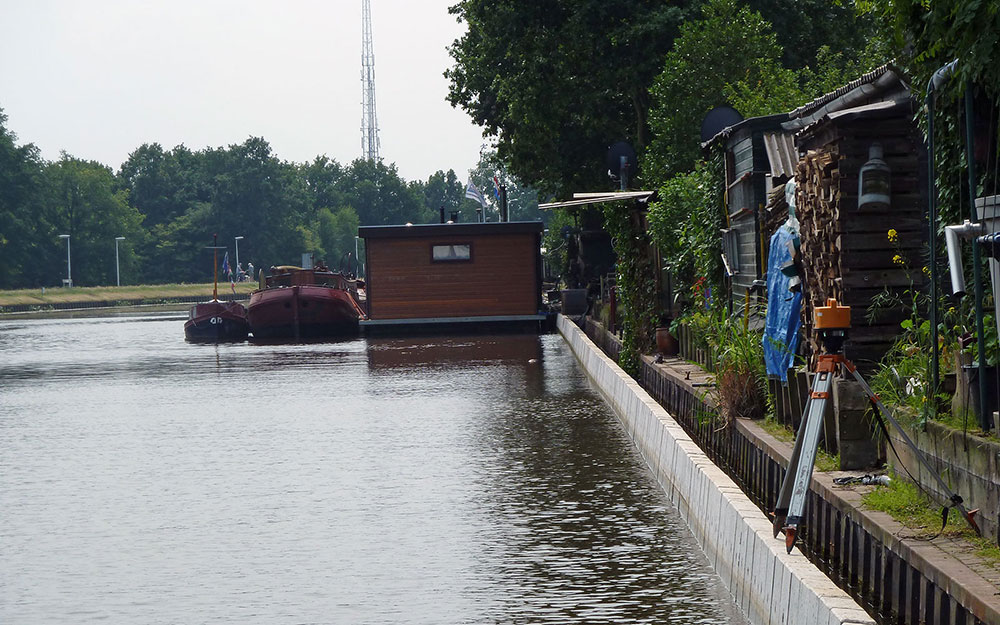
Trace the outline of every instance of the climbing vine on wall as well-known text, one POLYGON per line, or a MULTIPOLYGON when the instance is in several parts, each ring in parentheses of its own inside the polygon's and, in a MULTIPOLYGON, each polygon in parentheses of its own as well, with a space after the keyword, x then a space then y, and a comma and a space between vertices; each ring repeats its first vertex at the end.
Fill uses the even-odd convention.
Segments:
POLYGON ((676 291, 691 300, 696 286, 703 292, 720 293, 722 270, 720 262, 721 242, 719 232, 723 225, 722 187, 724 186, 721 156, 717 155, 708 161, 700 161, 693 171, 670 178, 658 190, 659 199, 651 207, 648 216, 650 235, 662 254, 663 262, 671 271, 676 291))
POLYGON ((619 364, 625 371, 634 376, 639 372, 640 354, 649 352, 652 348, 654 331, 657 324, 657 295, 654 272, 649 253, 650 240, 643 226, 640 214, 635 210, 620 203, 610 203, 603 206, 605 228, 612 237, 612 244, 617 258, 616 277, 622 334, 622 347, 619 358, 619 364))

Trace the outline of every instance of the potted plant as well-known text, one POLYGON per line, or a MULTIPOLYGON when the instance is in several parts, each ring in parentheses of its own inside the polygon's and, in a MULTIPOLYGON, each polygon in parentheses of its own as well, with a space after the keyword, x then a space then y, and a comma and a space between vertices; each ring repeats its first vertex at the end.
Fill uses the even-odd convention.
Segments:
POLYGON ((676 332, 676 326, 679 322, 679 319, 671 319, 669 315, 664 315, 660 320, 660 324, 655 330, 655 340, 659 353, 663 356, 677 356, 679 352, 679 344, 676 332))

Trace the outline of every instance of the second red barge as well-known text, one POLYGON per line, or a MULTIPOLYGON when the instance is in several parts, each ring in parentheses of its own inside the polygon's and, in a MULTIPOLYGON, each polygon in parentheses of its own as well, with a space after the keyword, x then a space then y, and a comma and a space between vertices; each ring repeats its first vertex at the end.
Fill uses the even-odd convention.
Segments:
POLYGON ((273 267, 269 276, 261 275, 260 288, 251 294, 248 309, 248 319, 254 339, 303 339, 341 336, 357 333, 360 319, 366 318, 359 288, 363 289, 363 282, 320 265, 312 269, 289 266, 273 267))

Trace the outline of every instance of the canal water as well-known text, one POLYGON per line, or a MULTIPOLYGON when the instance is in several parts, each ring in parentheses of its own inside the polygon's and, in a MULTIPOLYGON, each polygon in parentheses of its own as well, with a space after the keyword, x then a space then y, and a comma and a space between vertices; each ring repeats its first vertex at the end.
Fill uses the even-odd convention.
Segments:
POLYGON ((558 335, 367 340, 291 345, 195 345, 184 343, 181 316, 171 314, 88 319, 0 321, 0 623, 392 623, 626 623, 719 624, 744 622, 679 517, 651 477, 619 425, 558 335))

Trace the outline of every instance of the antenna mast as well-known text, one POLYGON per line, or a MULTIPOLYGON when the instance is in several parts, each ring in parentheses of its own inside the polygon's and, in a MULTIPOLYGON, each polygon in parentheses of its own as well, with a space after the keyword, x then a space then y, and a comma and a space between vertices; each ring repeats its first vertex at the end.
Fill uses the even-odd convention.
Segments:
POLYGON ((370 5, 370 0, 362 0, 363 20, 362 55, 362 68, 361 72, 362 92, 362 105, 363 109, 361 129, 362 137, 362 156, 367 160, 378 161, 380 146, 376 113, 375 90, 375 59, 373 49, 372 27, 370 5))

